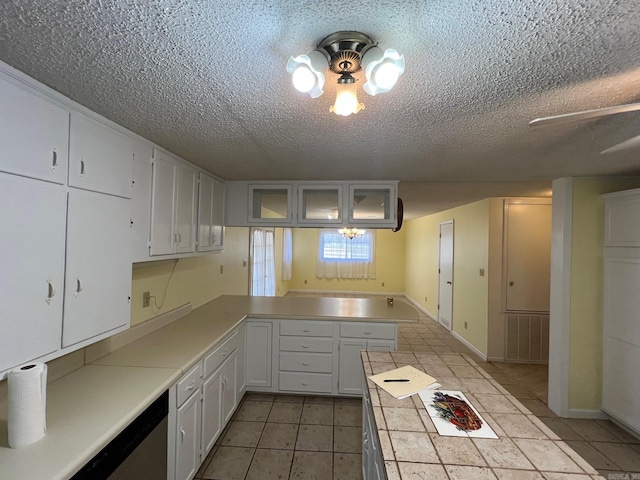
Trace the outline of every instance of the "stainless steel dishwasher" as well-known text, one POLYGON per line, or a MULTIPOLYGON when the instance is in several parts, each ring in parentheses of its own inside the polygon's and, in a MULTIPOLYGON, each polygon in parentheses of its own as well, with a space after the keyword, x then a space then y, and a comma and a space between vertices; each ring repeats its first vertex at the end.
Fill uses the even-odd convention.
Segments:
POLYGON ((167 478, 167 461, 168 391, 166 391, 142 413, 113 440, 105 447, 74 476, 71 480, 157 480, 167 478))

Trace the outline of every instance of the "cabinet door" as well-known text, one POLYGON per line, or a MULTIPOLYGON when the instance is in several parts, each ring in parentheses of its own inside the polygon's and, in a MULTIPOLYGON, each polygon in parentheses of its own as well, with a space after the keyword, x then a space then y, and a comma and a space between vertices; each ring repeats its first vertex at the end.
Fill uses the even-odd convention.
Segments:
POLYGON ((396 188, 394 184, 384 185, 350 185, 349 195, 349 223, 362 224, 395 225, 397 214, 397 201, 396 188))
POLYGON ((67 173, 68 149, 69 113, 51 102, 3 79, 0 79, 0 147, 0 171, 8 172, 61 184, 66 182, 67 173))
POLYGON ((396 351, 395 340, 368 340, 366 344, 366 349, 373 351, 396 351))
POLYGON ((215 372, 204 382, 203 387, 202 420, 202 456, 205 457, 213 446, 222 429, 222 368, 220 368, 215 372))
POLYGON ((317 185, 300 185, 298 188, 298 223, 305 224, 342 224, 342 209, 343 205, 342 194, 342 185, 317 185))
POLYGON ((60 348, 62 318, 65 241, 66 193, 61 187, 12 175, 0 174, 0 203, 5 206, 0 211, 0 270, 5 273, 0 277, 0 303, 3 312, 0 317, 0 372, 43 355, 53 352, 60 348))
POLYGON ((201 422, 200 395, 197 393, 191 396, 177 411, 176 452, 176 480, 189 480, 193 479, 200 465, 200 434, 199 430, 201 422))
POLYGON ((219 180, 215 179, 214 182, 213 198, 212 213, 213 246, 214 251, 221 251, 224 246, 224 217, 225 201, 224 203, 225 195, 225 183, 219 180))
POLYGON ((133 157, 133 140, 123 134, 80 114, 72 113, 71 117, 69 143, 69 185, 88 190, 130 198, 132 193, 133 157))
POLYGON ((175 232, 177 237, 176 242, 176 253, 182 253, 195 252, 196 227, 196 199, 197 171, 185 165, 177 165, 176 198, 176 207, 175 232))
POLYGON ((198 221, 197 236, 198 234, 197 250, 201 252, 213 251, 214 245, 213 218, 212 220, 213 211, 214 191, 215 179, 201 172, 199 175, 198 216, 198 221))
POLYGON ((222 414, 223 424, 226 424, 230 419, 234 411, 237 404, 236 376, 237 362, 237 356, 234 352, 232 356, 227 359, 221 368, 222 370, 222 414))
POLYGON ((67 258, 66 262, 63 334, 63 348, 81 341, 128 324, 130 320, 131 250, 130 201, 118 197, 76 190, 69 193, 67 236, 67 258))
POLYGON ((367 341, 358 339, 341 339, 339 349, 339 393, 345 394, 362 395, 362 373, 361 350, 366 350, 367 341))
POLYGON ((247 323, 246 340, 247 355, 246 374, 246 383, 247 387, 271 387, 272 381, 272 336, 273 324, 270 322, 251 322, 247 323))
POLYGON ((249 201, 248 222, 263 224, 288 224, 292 223, 293 216, 292 209, 292 187, 289 185, 249 185, 249 201))
POLYGON ((175 213, 175 194, 177 170, 177 165, 171 158, 155 150, 152 165, 152 198, 150 256, 176 253, 174 226, 175 213))

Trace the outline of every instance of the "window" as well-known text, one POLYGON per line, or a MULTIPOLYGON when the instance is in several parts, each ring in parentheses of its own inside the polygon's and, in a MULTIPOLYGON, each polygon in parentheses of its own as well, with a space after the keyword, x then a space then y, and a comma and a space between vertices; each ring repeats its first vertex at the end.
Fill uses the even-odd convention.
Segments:
POLYGON ((318 239, 318 252, 316 276, 320 278, 374 279, 375 279, 375 231, 367 231, 360 237, 349 239, 339 234, 337 230, 329 229, 320 229, 318 239))
POLYGON ((349 239, 341 235, 336 231, 323 231, 320 237, 321 260, 328 261, 359 261, 370 262, 373 258, 373 235, 368 231, 360 237, 349 239))

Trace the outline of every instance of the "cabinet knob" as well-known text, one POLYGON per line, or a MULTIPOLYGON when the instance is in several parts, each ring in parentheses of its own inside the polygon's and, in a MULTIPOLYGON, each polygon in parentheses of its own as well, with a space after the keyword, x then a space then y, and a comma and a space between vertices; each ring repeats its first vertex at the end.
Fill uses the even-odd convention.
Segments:
POLYGON ((189 391, 194 389, 195 387, 195 381, 194 379, 191 383, 191 384, 185 389, 189 391))

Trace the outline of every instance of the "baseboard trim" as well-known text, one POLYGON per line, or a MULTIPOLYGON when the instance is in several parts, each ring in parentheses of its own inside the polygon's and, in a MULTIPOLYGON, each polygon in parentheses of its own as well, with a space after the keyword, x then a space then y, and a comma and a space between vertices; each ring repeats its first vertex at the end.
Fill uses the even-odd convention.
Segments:
POLYGON ((416 308, 422 312, 426 315, 432 320, 437 322, 437 317, 427 310, 425 308, 412 298, 408 296, 405 293, 405 298, 416 308))
POLYGON ((601 410, 589 409, 571 409, 571 407, 568 411, 568 418, 587 419, 601 419, 605 420, 611 418, 601 410))
POLYGON ((479 350, 472 344, 454 331, 451 331, 451 334, 458 340, 471 350, 484 361, 487 361, 487 356, 479 350))
POLYGON ((488 357, 487 356, 486 361, 491 362, 503 362, 506 360, 502 357, 488 357))

